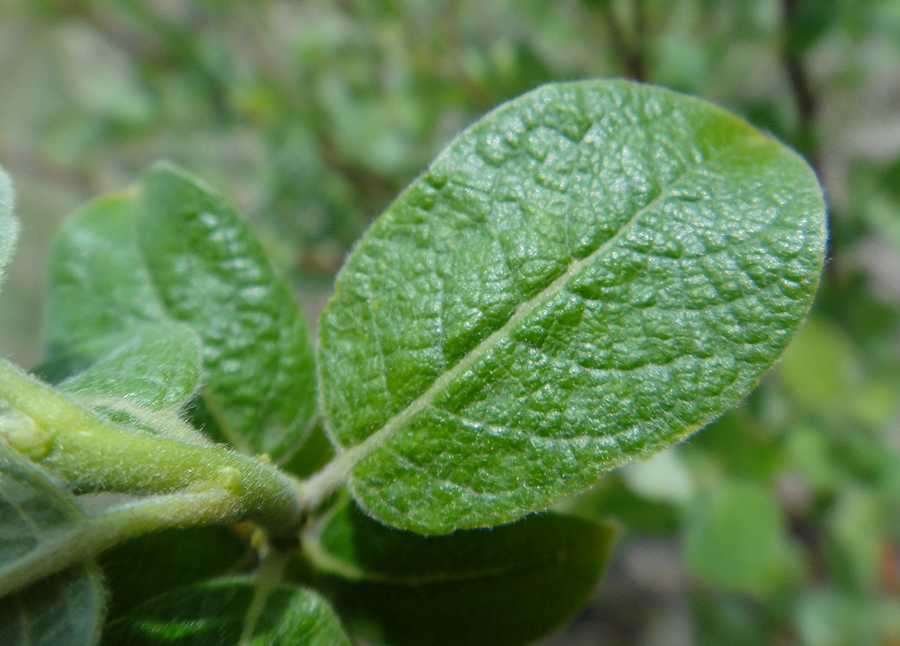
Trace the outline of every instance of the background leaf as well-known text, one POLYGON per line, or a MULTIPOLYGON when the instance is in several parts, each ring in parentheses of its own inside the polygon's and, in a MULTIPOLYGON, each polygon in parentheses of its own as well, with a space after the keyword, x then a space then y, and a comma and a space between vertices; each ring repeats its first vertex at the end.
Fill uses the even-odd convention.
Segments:
POLYGON ((616 532, 611 525, 554 513, 530 516, 514 524, 486 530, 459 531, 450 536, 430 537, 389 528, 373 521, 351 504, 342 506, 329 520, 314 548, 331 576, 339 608, 361 632, 396 646, 510 644, 525 644, 561 625, 586 602, 605 568, 616 532))
POLYGON ((762 484, 750 482, 727 482, 699 501, 692 520, 687 526, 684 545, 686 562, 695 576, 725 588, 751 593, 762 596, 784 586, 800 575, 803 566, 797 560, 797 551, 790 542, 776 501, 769 488, 762 484))
POLYGON ((184 529, 164 530, 141 536, 113 547, 102 554, 98 559, 110 592, 109 621, 127 614, 141 603, 175 589, 204 582, 212 578, 236 573, 252 564, 255 556, 244 537, 238 536, 230 527, 200 527, 184 529))
POLYGON ((90 565, 71 569, 21 589, 7 577, 11 567, 42 544, 43 538, 75 526, 84 516, 70 495, 54 483, 39 469, 0 442, 0 577, 9 595, 0 595, 0 643, 11 646, 91 646, 98 641, 104 615, 105 593, 96 568, 90 565))
POLYGON ((545 86, 501 106, 460 135, 394 203, 357 245, 338 277, 335 295, 321 317, 320 379, 326 424, 347 465, 352 465, 350 492, 370 515, 398 527, 436 533, 508 521, 591 485, 600 473, 684 439, 744 397, 781 354, 810 307, 822 267, 825 241, 824 201, 814 173, 798 155, 719 107, 660 88, 619 81, 587 81, 545 86))
MULTIPOLYGON (((236 580, 221 580, 177 590, 142 604, 127 617, 110 624, 104 643, 110 646, 215 646, 238 644, 244 628, 244 620, 253 599, 254 588, 249 582, 236 580)), ((336 646, 350 646, 350 642, 333 612, 325 601, 310 590, 282 585, 272 592, 266 601, 264 609, 248 642, 248 646, 317 646, 325 644, 336 646)))

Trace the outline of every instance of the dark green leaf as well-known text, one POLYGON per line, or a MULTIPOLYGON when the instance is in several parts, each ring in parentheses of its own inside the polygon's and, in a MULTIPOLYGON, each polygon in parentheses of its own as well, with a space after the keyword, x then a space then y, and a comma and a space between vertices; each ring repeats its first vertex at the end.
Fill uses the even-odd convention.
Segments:
POLYGON ((202 339, 204 350, 204 394, 207 404, 226 436, 238 447, 277 458, 303 440, 315 411, 315 386, 312 347, 304 318, 285 283, 276 277, 263 252, 246 224, 223 199, 168 165, 157 165, 147 174, 138 221, 138 244, 156 290, 169 316, 189 324, 202 339))
POLYGON ((244 644, 248 646, 350 646, 350 642, 329 605, 315 593, 307 589, 285 586, 276 588, 266 600, 263 610, 250 634, 245 634, 245 619, 254 597, 254 587, 249 582, 238 580, 221 580, 177 590, 142 604, 124 619, 111 623, 104 641, 108 646, 226 646, 237 645, 242 635, 249 638, 244 644))
POLYGON ((317 544, 310 545, 314 560, 334 576, 339 607, 352 618, 356 626, 373 626, 390 645, 509 645, 529 642, 564 623, 587 601, 605 566, 615 532, 611 526, 580 518, 552 513, 530 516, 514 524, 483 530, 459 531, 450 536, 429 537, 386 527, 371 520, 351 504, 343 507, 330 518, 317 544))
POLYGON ((95 568, 88 566, 75 568, 22 588, 15 571, 17 564, 43 546, 45 540, 76 526, 84 517, 71 496, 52 481, 38 468, 11 450, 0 439, 0 644, 7 646, 89 646, 97 642, 104 611, 105 594, 95 568))
POLYGON ((509 521, 590 486, 601 473, 684 439, 743 398, 781 354, 808 310, 819 281, 825 249, 824 201, 814 173, 797 154, 732 115, 708 103, 656 87, 621 81, 589 81, 545 86, 500 107, 460 135, 392 205, 354 249, 337 280, 336 294, 322 315, 320 377, 325 419, 355 499, 374 517, 398 527, 436 533, 509 521))
POLYGON ((253 564, 248 543, 227 527, 200 527, 185 529, 171 529, 144 535, 113 547, 102 554, 98 560, 110 591, 110 613, 113 618, 123 616, 145 601, 175 589, 203 582, 215 577, 238 573, 238 567, 253 564))
POLYGON ((4 646, 93 646, 99 642, 105 598, 101 573, 96 567, 79 567, 52 576, 23 590, 0 599, 0 643, 4 646))
MULTIPOLYGON (((210 432, 246 451, 278 457, 293 450, 304 438, 315 410, 313 357, 305 321, 284 282, 277 278, 247 226, 224 201, 173 170, 161 165, 148 176, 146 189, 138 197, 128 194, 97 200, 77 212, 65 224, 57 239, 51 271, 45 339, 50 361, 40 371, 55 381, 71 375, 123 345, 153 341, 152 325, 182 322, 201 339, 204 374, 203 403, 212 416, 206 425, 210 432)), ((164 391, 143 383, 144 395, 169 401, 182 398, 195 375, 184 363, 194 341, 168 343, 160 336, 163 354, 145 356, 141 370, 152 381, 185 367, 164 391)))

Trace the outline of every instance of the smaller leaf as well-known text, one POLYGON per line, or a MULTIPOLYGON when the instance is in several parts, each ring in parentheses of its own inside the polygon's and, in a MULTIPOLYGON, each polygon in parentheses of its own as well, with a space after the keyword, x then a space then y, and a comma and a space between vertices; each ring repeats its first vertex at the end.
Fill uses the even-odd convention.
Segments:
POLYGON ((0 168, 0 282, 2 282, 5 268, 14 249, 19 227, 17 219, 12 215, 13 197, 13 189, 9 178, 4 171, 0 168))
MULTIPOLYGON (((242 636, 246 637, 244 623, 254 599, 254 586, 246 580, 228 579, 187 587, 161 596, 144 603, 126 617, 110 624, 105 640, 106 646, 217 646, 238 644, 242 636)), ((249 646, 350 646, 350 642, 330 606, 312 590, 281 585, 270 594, 248 640, 240 643, 249 646)))
POLYGON ((209 440, 179 417, 182 410, 196 393, 200 380, 201 348, 200 340, 187 325, 176 323, 156 323, 137 328, 133 337, 83 371, 66 379, 59 386, 95 412, 120 425, 137 428, 195 444, 209 444, 209 440))
POLYGON ((165 319, 165 313, 159 303, 139 256, 136 240, 135 215, 136 200, 134 194, 119 194, 94 200, 70 216, 61 227, 54 244, 49 274, 49 290, 46 307, 44 342, 49 360, 78 353, 90 360, 97 359, 118 347, 129 338, 134 327, 165 319))
POLYGON ((306 437, 316 406, 316 396, 313 351, 305 320, 286 284, 276 276, 251 230, 226 201, 173 167, 157 164, 146 176, 138 220, 138 243, 155 288, 169 316, 190 325, 203 340, 205 377, 204 398, 215 420, 233 445, 257 453, 267 453, 274 459, 291 450, 306 437))
POLYGON ((91 646, 99 642, 105 598, 101 573, 97 567, 85 566, 62 572, 0 600, 0 643, 4 646, 91 646))
POLYGON ((524 644, 562 624, 585 603, 605 567, 616 531, 608 524, 552 513, 530 516, 514 524, 488 529, 462 530, 448 536, 428 537, 387 527, 368 519, 355 505, 345 505, 332 516, 322 532, 319 543, 309 545, 314 560, 333 576, 338 606, 358 627, 375 625, 386 642, 397 645, 524 644))
POLYGON ((200 341, 188 326, 175 323, 159 323, 138 328, 134 336, 121 346, 99 360, 86 370, 65 380, 59 387, 69 392, 93 396, 119 397, 155 411, 178 409, 187 403, 196 391, 200 377, 200 341))
POLYGON ((0 441, 0 599, 0 645, 9 646, 89 646, 97 642, 104 613, 105 595, 99 575, 93 566, 77 567, 35 583, 22 580, 17 567, 42 548, 46 540, 76 526, 84 517, 71 496, 58 486, 37 467, 13 452, 0 441))

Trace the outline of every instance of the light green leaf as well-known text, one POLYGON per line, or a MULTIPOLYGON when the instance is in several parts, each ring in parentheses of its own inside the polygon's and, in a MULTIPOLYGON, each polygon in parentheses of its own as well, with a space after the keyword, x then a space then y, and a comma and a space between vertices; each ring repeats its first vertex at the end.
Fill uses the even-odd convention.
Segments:
POLYGON ((553 513, 534 515, 513 524, 490 529, 461 531, 449 536, 431 537, 393 529, 370 520, 353 505, 345 505, 330 518, 317 543, 307 545, 315 563, 333 576, 339 607, 355 626, 377 627, 376 637, 396 646, 511 644, 528 643, 565 622, 587 601, 605 567, 615 533, 613 527, 585 519, 553 513))
MULTIPOLYGON (((179 322, 190 327, 202 341, 203 377, 202 401, 214 419, 204 420, 207 431, 249 453, 267 453, 274 459, 291 452, 305 437, 315 410, 315 380, 311 345, 304 318, 285 283, 277 278, 245 223, 221 199, 169 167, 159 166, 148 175, 145 191, 98 199, 77 212, 65 223, 57 239, 52 262, 45 337, 49 360, 40 373, 54 381, 68 376, 128 343, 142 343, 131 337, 152 335, 150 325, 179 322)), ((152 366, 153 356, 146 356, 146 366, 160 376, 184 363, 152 366)), ((188 371, 176 379, 183 387, 192 377, 188 371)), ((164 363, 169 354, 154 357, 164 363)))
POLYGON ((798 577, 802 566, 797 559, 797 552, 789 541, 777 502, 769 487, 753 482, 729 482, 722 485, 701 500, 687 522, 684 541, 685 559, 692 572, 696 577, 727 589, 764 595, 798 577))
POLYGON ((5 269, 14 249, 18 231, 18 222, 12 213, 14 195, 11 182, 7 174, 0 167, 0 283, 3 280, 5 269))
POLYGON ((0 644, 11 646, 89 646, 98 642, 105 606, 105 595, 98 572, 93 566, 76 567, 36 583, 19 585, 7 575, 17 563, 42 546, 47 537, 69 530, 78 525, 84 516, 68 493, 54 484, 42 471, 7 448, 0 441, 0 644))
POLYGON ((335 467, 312 487, 349 475, 349 491, 371 516, 396 526, 434 534, 509 521, 592 485, 601 473, 685 439, 745 396, 783 351, 811 305, 823 263, 825 242, 824 202, 814 173, 797 154, 717 106, 657 87, 622 81, 586 81, 545 86, 503 105, 461 134, 379 219, 351 253, 336 282, 336 294, 321 317, 320 384, 327 428, 340 453, 335 467))
POLYGON ((133 336, 121 346, 98 360, 85 370, 63 381, 58 387, 72 394, 96 413, 101 413, 116 423, 170 436, 191 443, 210 443, 207 439, 180 418, 179 414, 196 392, 199 384, 201 357, 201 343, 189 326, 176 323, 157 323, 135 328, 133 336))
POLYGON ((204 392, 206 403, 228 439, 238 447, 277 458, 304 438, 316 408, 313 351, 305 320, 287 285, 275 275, 255 237, 231 207, 220 197, 170 166, 159 164, 146 175, 138 223, 139 247, 158 295, 169 316, 190 325, 203 340, 205 377, 204 392))
POLYGON ((851 403, 861 390, 862 370, 854 347, 841 330, 819 317, 813 316, 803 328, 777 368, 777 373, 783 386, 799 403, 817 411, 835 411, 846 414, 851 407, 851 403))
POLYGON ((86 205, 67 219, 56 236, 49 273, 50 286, 46 304, 44 339, 47 355, 50 360, 79 355, 89 363, 114 350, 129 339, 135 328, 165 319, 166 315, 155 295, 148 275, 141 262, 136 242, 135 221, 136 198, 133 192, 100 198, 86 205))
POLYGON ((200 376, 200 341, 188 325, 174 323, 156 323, 137 328, 129 340, 91 365, 88 369, 65 380, 58 386, 67 392, 119 397, 156 411, 177 409, 186 404, 196 391, 200 376))
POLYGON ((350 642, 327 602, 310 590, 289 586, 278 587, 269 596, 253 630, 246 641, 240 641, 245 628, 244 623, 254 597, 254 586, 242 580, 221 580, 184 588, 158 597, 141 605, 126 617, 110 625, 103 642, 109 646, 216 646, 231 645, 254 646, 350 646, 350 642))

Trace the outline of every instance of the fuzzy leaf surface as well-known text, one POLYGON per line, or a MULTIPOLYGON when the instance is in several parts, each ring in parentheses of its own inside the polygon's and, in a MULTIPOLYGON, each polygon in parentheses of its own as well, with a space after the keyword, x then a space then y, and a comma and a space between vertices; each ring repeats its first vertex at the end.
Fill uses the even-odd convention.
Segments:
POLYGON ((157 164, 145 177, 138 222, 138 245, 161 304, 171 318, 188 323, 202 339, 205 377, 204 392, 207 406, 224 433, 237 447, 278 458, 304 438, 316 409, 314 359, 306 322, 286 283, 275 275, 260 245, 248 227, 224 199, 170 166, 157 164))
MULTIPOLYGON (((215 646, 238 644, 245 629, 244 622, 253 598, 254 588, 248 581, 222 580, 187 587, 161 596, 142 604, 126 617, 110 625, 103 643, 113 646, 215 646)), ((289 586, 280 586, 267 597, 263 610, 250 634, 246 646, 351 646, 337 618, 326 601, 310 590, 289 586)))
POLYGON ((0 443, 0 585, 11 591, 0 599, 0 643, 10 646, 91 646, 98 642, 105 606, 105 594, 99 572, 91 565, 73 568, 21 589, 9 580, 8 571, 19 561, 41 546, 46 538, 73 528, 85 517, 69 494, 55 485, 42 471, 0 443))
POLYGON ((158 322, 134 328, 133 335, 118 348, 94 362, 88 368, 60 382, 59 388, 72 394, 75 398, 95 412, 120 425, 139 429, 194 444, 210 444, 210 440, 182 419, 184 409, 196 394, 199 386, 201 362, 201 342, 189 326, 180 323, 158 322))
POLYGON ((318 547, 333 566, 325 570, 333 575, 338 607, 354 623, 379 627, 376 637, 396 646, 495 644, 499 646, 528 643, 564 623, 585 604, 605 568, 616 531, 611 526, 576 517, 552 513, 531 516, 513 524, 491 529, 461 531, 449 536, 428 537, 387 527, 371 520, 353 504, 344 506, 330 518, 321 535, 318 547))
POLYGON ((0 283, 3 280, 5 269, 14 249, 19 227, 17 219, 13 215, 13 191, 10 179, 6 173, 0 167, 0 283))
POLYGON ((174 323, 147 324, 136 329, 134 336, 113 351, 97 360, 89 368, 61 382, 60 388, 69 392, 121 398, 126 401, 132 401, 154 411, 178 409, 187 403, 195 393, 200 381, 201 347, 199 339, 188 325, 174 323))
POLYGON ((825 254, 825 207, 814 172, 798 154, 717 106, 657 87, 622 81, 586 81, 545 86, 499 107, 460 135, 375 223, 351 253, 336 282, 336 294, 320 318, 320 383, 325 419, 353 496, 371 516, 397 527, 435 533, 507 522, 592 485, 601 473, 682 440, 743 398, 780 356, 812 304, 825 254))

